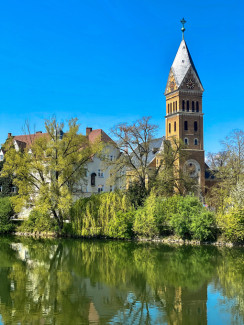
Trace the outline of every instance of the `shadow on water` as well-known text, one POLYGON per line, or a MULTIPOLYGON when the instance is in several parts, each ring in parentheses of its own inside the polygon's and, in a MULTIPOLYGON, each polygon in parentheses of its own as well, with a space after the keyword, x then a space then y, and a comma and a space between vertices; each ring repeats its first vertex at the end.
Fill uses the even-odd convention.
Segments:
POLYGON ((74 324, 207 324, 211 306, 208 302, 211 294, 208 289, 209 285, 218 293, 220 308, 225 308, 229 318, 235 324, 242 323, 244 319, 244 264, 243 249, 225 248, 220 249, 213 247, 172 246, 143 243, 111 241, 67 240, 36 240, 28 238, 7 238, 0 238, 0 324, 2 319, 3 324, 70 324, 74 324))

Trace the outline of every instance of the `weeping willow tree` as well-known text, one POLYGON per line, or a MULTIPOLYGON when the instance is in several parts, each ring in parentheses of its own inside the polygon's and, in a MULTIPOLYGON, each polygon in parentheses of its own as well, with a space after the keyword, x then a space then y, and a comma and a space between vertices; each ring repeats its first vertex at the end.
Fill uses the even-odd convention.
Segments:
POLYGON ((71 219, 72 231, 75 235, 88 237, 99 236, 106 236, 116 238, 125 238, 130 237, 130 233, 132 228, 133 218, 133 211, 130 203, 126 195, 121 192, 111 192, 109 193, 105 193, 98 195, 93 195, 88 198, 83 198, 77 201, 73 206, 71 210, 71 219))

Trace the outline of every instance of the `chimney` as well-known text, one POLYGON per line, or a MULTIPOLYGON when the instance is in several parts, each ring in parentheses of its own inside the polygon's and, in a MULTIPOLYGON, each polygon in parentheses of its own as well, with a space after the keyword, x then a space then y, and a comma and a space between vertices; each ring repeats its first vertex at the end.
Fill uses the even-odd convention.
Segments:
POLYGON ((12 135, 12 133, 8 133, 8 137, 9 139, 12 135))
POLYGON ((36 131, 36 134, 42 134, 42 131, 36 131))
POLYGON ((91 127, 87 127, 86 130, 86 136, 87 136, 92 132, 92 128, 91 127))

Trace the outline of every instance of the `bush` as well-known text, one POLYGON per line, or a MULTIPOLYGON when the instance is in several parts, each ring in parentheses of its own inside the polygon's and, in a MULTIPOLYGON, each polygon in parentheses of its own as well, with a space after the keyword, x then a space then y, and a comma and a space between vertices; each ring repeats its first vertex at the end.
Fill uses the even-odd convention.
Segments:
POLYGON ((88 237, 101 236, 106 236, 116 238, 127 238, 131 232, 133 219, 132 208, 127 196, 123 192, 117 191, 119 192, 114 192, 98 194, 93 195, 88 198, 81 198, 74 203, 71 209, 71 216, 72 234, 75 235, 88 237))
POLYGON ((201 240, 206 240, 214 238, 214 234, 215 222, 214 215, 206 209, 198 199, 198 198, 191 196, 181 197, 183 196, 174 196, 174 197, 167 199, 167 213, 166 218, 174 233, 178 236, 184 239, 185 238, 201 240))
POLYGON ((161 204, 160 200, 157 198, 154 192, 152 192, 148 198, 146 200, 143 207, 139 208, 136 212, 135 216, 135 220, 134 224, 133 229, 136 234, 140 236, 153 237, 158 235, 159 233, 159 223, 162 222, 162 216, 160 212, 160 208, 161 204))
POLYGON ((222 232, 226 239, 231 241, 234 242, 243 242, 244 240, 244 208, 233 208, 231 211, 226 214, 220 215, 219 214, 217 218, 219 226, 222 228, 222 232))
POLYGON ((7 233, 12 231, 14 227, 11 221, 11 217, 12 217, 14 213, 11 202, 9 197, 3 197, 5 198, 0 198, 0 233, 7 233))
POLYGON ((22 224, 19 228, 20 231, 28 232, 32 233, 37 232, 49 232, 56 231, 56 223, 54 219, 51 219, 50 215, 48 214, 41 213, 40 211, 33 209, 30 214, 29 216, 22 224))

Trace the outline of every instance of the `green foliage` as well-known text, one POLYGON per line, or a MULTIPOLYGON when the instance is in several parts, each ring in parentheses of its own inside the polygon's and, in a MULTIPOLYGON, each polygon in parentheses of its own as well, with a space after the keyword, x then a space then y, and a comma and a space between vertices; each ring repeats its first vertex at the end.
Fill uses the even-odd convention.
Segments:
POLYGON ((90 237, 97 236, 106 236, 116 238, 127 238, 131 235, 131 231, 133 219, 133 215, 131 205, 126 195, 121 192, 111 192, 92 196, 88 198, 83 198, 76 201, 73 205, 70 213, 71 217, 72 233, 74 235, 90 237))
POLYGON ((141 186, 140 182, 134 181, 129 186, 127 193, 128 198, 132 204, 135 208, 142 206, 147 196, 148 192, 146 188, 141 186))
POLYGON ((46 133, 41 136, 32 135, 28 135, 31 145, 22 150, 16 151, 14 147, 10 146, 5 156, 5 161, 3 169, 3 176, 8 176, 15 175, 14 182, 18 189, 18 195, 15 196, 13 201, 16 213, 26 206, 36 208, 44 215, 48 215, 52 214, 57 221, 60 229, 63 227, 63 221, 68 215, 72 202, 72 188, 85 174, 85 167, 91 156, 100 150, 100 144, 90 144, 86 136, 79 134, 79 126, 76 119, 71 119, 68 123, 68 128, 67 132, 63 133, 64 124, 60 124, 54 119, 45 122, 46 133))
POLYGON ((136 234, 140 236, 153 237, 158 235, 159 233, 159 228, 158 226, 161 215, 160 212, 160 202, 158 198, 156 196, 154 192, 152 192, 147 198, 143 207, 139 208, 136 212, 135 216, 135 220, 133 229, 136 234))
POLYGON ((222 232, 225 237, 232 242, 243 242, 244 240, 244 208, 233 208, 226 214, 219 214, 217 218, 218 223, 221 228, 222 228, 222 232))
POLYGON ((13 208, 9 197, 3 197, 5 198, 0 198, 0 233, 7 233, 13 230, 13 225, 10 219, 13 215, 13 208))
POLYGON ((50 215, 49 215, 42 213, 38 210, 34 209, 35 210, 32 210, 29 216, 22 224, 18 229, 20 231, 33 233, 36 232, 51 232, 57 230, 54 226, 58 226, 53 218, 51 220, 50 215))
MULTIPOLYGON (((12 192, 13 180, 11 176, 7 176, 5 177, 0 177, 0 186, 2 186, 2 191, 0 193, 0 197, 3 197, 12 196, 16 194, 12 192)), ((0 164, 0 173, 3 167, 3 161, 1 161, 0 164)))
POLYGON ((179 236, 181 238, 204 240, 213 239, 214 237, 215 222, 214 215, 202 206, 201 202, 197 198, 190 196, 183 197, 181 196, 175 196, 167 198, 157 197, 153 192, 146 200, 143 207, 137 210, 133 229, 137 235, 142 236, 152 237, 159 234, 164 234, 166 228, 171 229, 172 234, 179 236))

